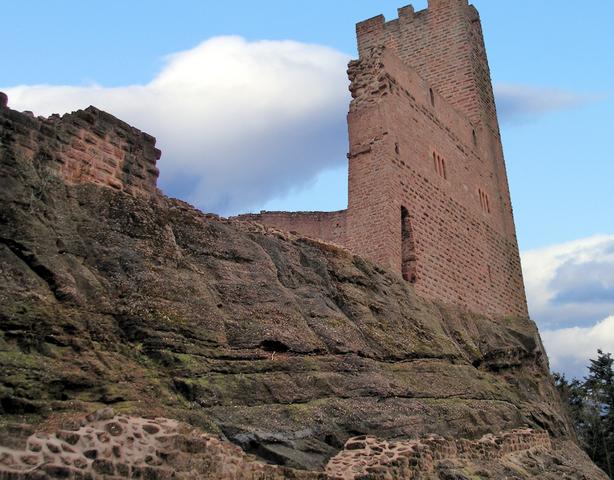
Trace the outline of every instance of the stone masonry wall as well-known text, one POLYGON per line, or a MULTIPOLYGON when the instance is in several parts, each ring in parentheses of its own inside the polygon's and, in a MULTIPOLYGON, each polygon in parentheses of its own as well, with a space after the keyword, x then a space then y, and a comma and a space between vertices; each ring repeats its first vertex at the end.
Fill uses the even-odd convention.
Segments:
POLYGON ((271 225, 286 231, 294 232, 342 245, 346 243, 345 235, 346 227, 346 210, 341 211, 327 212, 270 212, 264 211, 258 214, 247 214, 239 216, 240 220, 253 221, 267 225, 271 225))
POLYGON ((476 9, 468 4, 468 0, 429 0, 428 9, 416 12, 411 5, 398 9, 399 18, 388 22, 380 15, 359 23, 356 28, 360 57, 367 56, 373 47, 384 46, 395 53, 402 62, 416 72, 425 81, 435 97, 439 96, 470 120, 479 139, 482 152, 482 160, 491 164, 493 179, 503 204, 510 214, 505 216, 508 235, 515 234, 509 191, 492 85, 479 14, 476 9))
POLYGON ((350 139, 348 201, 345 223, 335 221, 335 235, 326 214, 311 213, 305 214, 273 213, 247 218, 304 234, 338 242, 352 251, 402 274, 422 296, 488 314, 528 316, 526 300, 506 172, 488 65, 478 13, 466 0, 429 0, 429 9, 417 12, 410 6, 399 9, 399 18, 388 22, 381 15, 356 25, 360 59, 349 64, 352 98, 348 120, 350 139))
POLYGON ((349 114, 350 136, 350 177, 346 244, 351 250, 398 271, 402 269, 401 212, 404 207, 408 212, 415 249, 416 265, 415 289, 423 296, 448 303, 462 305, 477 312, 526 316, 527 312, 521 268, 515 235, 508 233, 509 214, 493 179, 492 165, 481 147, 479 138, 474 141, 473 125, 442 98, 435 97, 435 107, 431 104, 428 85, 417 73, 403 64, 389 48, 374 48, 370 55, 350 65, 353 99, 349 114))
POLYGON ((48 118, 36 117, 29 112, 21 113, 8 108, 6 95, 2 94, 0 105, 0 148, 6 147, 32 161, 44 162, 50 169, 57 172, 70 183, 81 183, 88 182, 107 186, 136 195, 149 195, 157 193, 156 183, 159 173, 156 163, 160 156, 160 150, 155 148, 155 138, 102 111, 92 107, 61 116, 53 115, 48 118))

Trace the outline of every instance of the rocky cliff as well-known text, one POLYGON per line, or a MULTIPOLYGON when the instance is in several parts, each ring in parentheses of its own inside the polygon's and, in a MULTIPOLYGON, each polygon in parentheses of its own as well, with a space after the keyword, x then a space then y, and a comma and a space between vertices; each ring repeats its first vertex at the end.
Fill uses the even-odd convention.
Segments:
POLYGON ((420 299, 404 280, 338 247, 247 222, 230 221, 202 213, 185 203, 159 195, 135 195, 102 185, 66 183, 53 164, 53 155, 35 150, 27 155, 14 146, 13 130, 6 128, 0 131, 0 440, 0 478, 96 477, 171 478, 387 478, 605 478, 577 448, 548 374, 547 360, 534 323, 525 318, 488 318, 420 299), (108 422, 133 432, 121 441, 102 441, 120 431, 108 422))

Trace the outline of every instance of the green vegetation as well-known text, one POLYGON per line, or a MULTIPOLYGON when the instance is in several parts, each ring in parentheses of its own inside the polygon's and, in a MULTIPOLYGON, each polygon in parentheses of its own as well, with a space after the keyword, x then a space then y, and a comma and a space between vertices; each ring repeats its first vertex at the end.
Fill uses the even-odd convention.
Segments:
POLYGON ((610 478, 614 478, 614 360, 611 353, 604 353, 599 349, 597 358, 590 360, 589 373, 587 377, 582 380, 575 379, 568 381, 563 375, 555 374, 555 383, 563 400, 567 403, 574 426, 580 442, 593 461, 608 474, 610 478))

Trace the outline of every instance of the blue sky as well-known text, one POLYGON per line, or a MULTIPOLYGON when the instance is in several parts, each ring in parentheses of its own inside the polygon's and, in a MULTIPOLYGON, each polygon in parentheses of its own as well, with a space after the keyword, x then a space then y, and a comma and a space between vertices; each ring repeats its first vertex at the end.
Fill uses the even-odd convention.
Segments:
MULTIPOLYGON (((345 63, 356 54, 354 23, 381 13, 391 20, 403 2, 386 0, 286 1, 277 0, 220 2, 194 0, 76 1, 22 0, 3 4, 3 24, 0 34, 0 89, 9 93, 11 107, 42 114, 69 111, 94 103, 158 137, 163 151, 160 184, 167 193, 187 199, 203 209, 229 214, 241 211, 342 209, 347 205, 345 115, 348 100, 345 63)), ((582 3, 550 0, 474 0, 482 18, 493 79, 497 93, 507 165, 518 232, 533 315, 546 333, 573 328, 593 329, 614 315, 614 280, 605 273, 614 269, 614 218, 614 162, 610 140, 614 133, 614 42, 611 36, 614 1, 582 3), (549 268, 536 260, 550 259, 549 268)), ((426 0, 412 2, 417 10, 426 7, 426 0)))

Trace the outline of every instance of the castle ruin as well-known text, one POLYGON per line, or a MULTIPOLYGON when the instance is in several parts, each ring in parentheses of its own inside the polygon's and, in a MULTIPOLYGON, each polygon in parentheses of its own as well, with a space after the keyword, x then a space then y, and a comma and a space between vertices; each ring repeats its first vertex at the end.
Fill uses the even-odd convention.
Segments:
POLYGON ((386 22, 382 14, 357 24, 359 59, 350 63, 348 71, 352 96, 348 117, 349 139, 348 209, 336 212, 263 212, 238 217, 333 242, 401 274, 422 296, 441 302, 460 305, 476 312, 501 315, 528 316, 527 307, 500 133, 479 13, 467 0, 429 0, 427 9, 416 12, 411 5, 398 9, 398 19, 386 22))
MULTIPOLYGON (((348 209, 335 212, 265 212, 237 217, 332 242, 396 272, 412 283, 417 293, 432 300, 460 306, 484 314, 528 316, 516 235, 493 93, 478 11, 465 0, 430 0, 426 10, 415 12, 411 5, 398 9, 399 18, 388 22, 381 15, 357 24, 359 59, 349 64, 352 99, 348 115, 349 137, 349 176, 348 209)), ((43 161, 71 183, 92 182, 137 195, 156 196, 159 152, 153 137, 93 107, 62 116, 40 117, 8 109, 6 96, 0 93, 0 142, 31 161, 43 161)))

